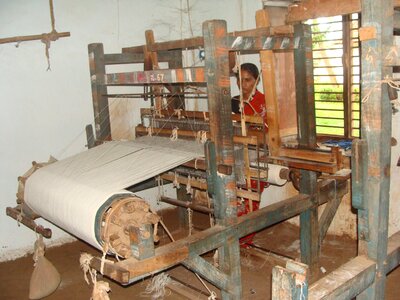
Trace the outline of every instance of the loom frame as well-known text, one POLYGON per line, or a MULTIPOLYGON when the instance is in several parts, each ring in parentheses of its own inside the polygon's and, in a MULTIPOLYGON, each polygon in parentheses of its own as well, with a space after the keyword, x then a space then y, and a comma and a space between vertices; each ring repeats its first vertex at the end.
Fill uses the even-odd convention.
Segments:
MULTIPOLYGON (((334 173, 343 168, 343 159, 337 148, 330 152, 316 151, 316 141, 313 94, 311 47, 311 35, 309 26, 303 25, 272 27, 265 27, 239 32, 227 33, 225 20, 214 20, 203 23, 203 37, 168 42, 156 43, 152 32, 146 31, 146 45, 134 47, 124 48, 122 54, 104 54, 102 44, 90 44, 89 49, 96 130, 96 144, 111 138, 109 123, 105 119, 109 118, 108 107, 105 103, 107 91, 97 92, 108 85, 149 85, 175 83, 207 83, 208 89, 210 128, 210 141, 206 147, 206 168, 208 175, 208 189, 215 199, 214 210, 217 221, 217 226, 178 241, 156 249, 155 256, 142 261, 130 260, 111 265, 107 263, 104 270, 105 275, 124 284, 129 284, 149 275, 166 269, 179 263, 183 264, 221 289, 222 299, 240 299, 241 295, 240 271, 239 238, 253 232, 300 214, 301 226, 301 258, 310 268, 311 273, 316 271, 319 254, 319 246, 331 222, 342 197, 347 191, 347 176, 336 175, 335 179, 328 179, 321 184, 317 184, 317 172, 334 173), (229 76, 230 52, 239 50, 249 53, 280 51, 294 51, 295 59, 296 94, 299 125, 300 146, 297 150, 282 147, 279 137, 279 124, 275 122, 269 128, 276 134, 270 140, 275 156, 268 157, 265 161, 278 162, 301 169, 300 195, 238 218, 236 216, 236 191, 233 173, 232 140, 229 76), (182 69, 176 54, 179 49, 192 49, 203 46, 206 53, 205 68, 192 68, 182 69), (144 71, 106 74, 102 66, 119 62, 131 63, 145 60, 144 71), (219 248, 221 269, 217 269, 200 257, 202 253, 219 248), (160 61, 165 61, 180 68, 166 70, 152 69, 160 61), (326 202, 330 203, 325 211, 326 217, 318 224, 318 206, 326 202), (328 201, 330 191, 337 188, 336 199, 328 201), (175 49, 173 53, 174 59, 168 57, 170 49, 175 49), (271 38, 281 42, 265 43, 271 38), (291 41, 283 46, 283 39, 291 41), (223 169, 222 174, 215 170, 223 169), (242 43, 237 42, 243 36, 242 43)), ((138 126, 137 134, 147 134, 146 130, 138 126)), ((98 269, 101 260, 95 259, 92 265, 98 269)), ((277 114, 277 107, 273 107, 272 114, 277 114)), ((166 131, 165 135, 170 135, 170 131, 166 131)))

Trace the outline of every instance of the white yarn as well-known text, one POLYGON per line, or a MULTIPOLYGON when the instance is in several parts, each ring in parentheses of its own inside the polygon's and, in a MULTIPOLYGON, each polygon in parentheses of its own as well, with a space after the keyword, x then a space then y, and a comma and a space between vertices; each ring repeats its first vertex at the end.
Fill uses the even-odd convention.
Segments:
POLYGON ((161 299, 163 299, 165 295, 165 286, 171 282, 171 280, 168 274, 164 272, 154 277, 153 277, 151 281, 147 286, 145 290, 146 295, 147 294, 151 294, 151 298, 154 300, 161 299))

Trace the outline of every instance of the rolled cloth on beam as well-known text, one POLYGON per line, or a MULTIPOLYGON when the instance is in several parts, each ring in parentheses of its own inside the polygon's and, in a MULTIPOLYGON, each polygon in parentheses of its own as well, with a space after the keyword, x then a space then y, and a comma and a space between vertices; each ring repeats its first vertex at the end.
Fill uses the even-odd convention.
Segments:
POLYGON ((34 211, 46 219, 97 248, 101 249, 101 241, 95 234, 101 218, 100 214, 116 199, 133 195, 126 188, 146 180, 195 158, 204 155, 203 146, 194 142, 180 140, 172 142, 167 138, 153 137, 143 137, 135 141, 123 142, 109 142, 76 155, 41 168, 31 175, 26 182, 24 199, 26 204, 34 211))

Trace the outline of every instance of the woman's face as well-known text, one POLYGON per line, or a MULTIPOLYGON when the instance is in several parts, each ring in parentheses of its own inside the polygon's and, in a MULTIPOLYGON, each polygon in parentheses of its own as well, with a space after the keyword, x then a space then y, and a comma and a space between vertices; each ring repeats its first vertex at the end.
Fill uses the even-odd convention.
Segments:
POLYGON ((238 87, 242 89, 243 98, 246 100, 250 97, 254 87, 256 84, 256 78, 254 78, 252 74, 245 70, 241 70, 241 86, 240 83, 239 78, 237 78, 237 83, 238 87))

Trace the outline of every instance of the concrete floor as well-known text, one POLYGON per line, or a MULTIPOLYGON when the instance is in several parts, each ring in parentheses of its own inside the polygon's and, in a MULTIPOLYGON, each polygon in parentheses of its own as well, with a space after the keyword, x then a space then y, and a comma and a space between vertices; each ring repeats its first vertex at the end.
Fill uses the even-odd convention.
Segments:
MULTIPOLYGON (((87 252, 99 256, 99 252, 81 241, 77 241, 59 247, 48 249, 45 256, 52 262, 61 274, 62 281, 58 289, 51 295, 45 298, 49 300, 84 299, 90 299, 92 287, 86 284, 79 266, 80 253, 87 252)), ((270 299, 271 269, 274 264, 274 260, 268 258, 268 254, 262 255, 257 255, 261 250, 244 250, 241 257, 242 273, 243 299, 270 299)), ((30 278, 33 268, 32 254, 29 256, 0 264, 0 299, 14 300, 28 299, 30 278)), ((294 258, 299 258, 299 250, 298 227, 285 223, 281 223, 258 233, 253 242, 263 248, 294 258)), ((343 237, 329 236, 323 241, 320 265, 328 273, 356 255, 356 241, 343 237)), ((195 288, 190 290, 192 294, 185 297, 167 288, 165 299, 207 299, 207 292, 192 272, 181 266, 168 271, 170 275, 178 281, 184 282, 195 288)), ((110 282, 111 289, 110 300, 152 298, 144 292, 149 280, 144 280, 127 287, 123 287, 107 279, 102 279, 110 282)), ((399 299, 400 291, 400 268, 396 268, 388 277, 386 289, 386 299, 390 300, 399 299)), ((217 290, 209 284, 207 285, 213 290, 217 290)), ((212 260, 212 254, 206 258, 212 260)), ((324 276, 321 271, 317 276, 324 276)))

